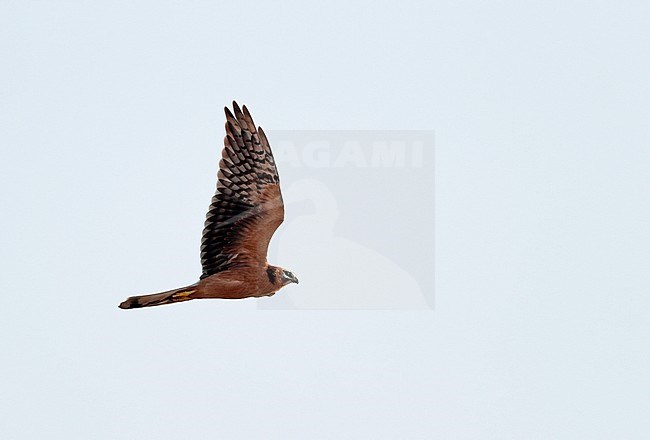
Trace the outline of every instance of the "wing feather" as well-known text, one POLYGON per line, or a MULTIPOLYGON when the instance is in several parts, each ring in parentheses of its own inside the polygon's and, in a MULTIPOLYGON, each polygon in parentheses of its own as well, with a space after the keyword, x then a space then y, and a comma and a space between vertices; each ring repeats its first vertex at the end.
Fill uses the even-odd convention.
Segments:
POLYGON ((217 189, 207 213, 201 243, 202 278, 235 267, 265 266, 266 255, 271 237, 284 218, 284 209, 276 166, 267 137, 261 129, 256 129, 254 122, 246 106, 242 109, 233 101, 233 113, 226 106, 225 111, 226 116, 224 146, 217 176, 217 189))

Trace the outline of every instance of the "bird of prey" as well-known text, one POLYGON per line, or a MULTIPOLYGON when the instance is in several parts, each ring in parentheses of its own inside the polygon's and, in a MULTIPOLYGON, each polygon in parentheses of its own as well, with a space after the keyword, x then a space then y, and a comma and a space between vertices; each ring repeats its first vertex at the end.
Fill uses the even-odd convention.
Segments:
POLYGON ((206 217, 201 242, 202 273, 198 282, 189 286, 154 294, 130 297, 120 304, 119 308, 128 309, 161 305, 196 299, 211 298, 238 299, 250 297, 271 296, 284 286, 299 281, 293 273, 280 267, 269 265, 266 256, 271 236, 284 220, 284 208, 275 161, 267 138, 261 127, 257 128, 246 106, 242 109, 233 101, 233 113, 226 107, 226 134, 217 177, 217 187, 206 217))

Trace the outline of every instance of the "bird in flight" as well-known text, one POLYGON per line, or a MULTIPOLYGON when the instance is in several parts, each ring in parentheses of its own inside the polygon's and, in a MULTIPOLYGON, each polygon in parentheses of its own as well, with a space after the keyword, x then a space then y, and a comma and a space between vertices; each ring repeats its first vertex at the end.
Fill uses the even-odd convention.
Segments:
POLYGON ((198 282, 189 286, 154 294, 130 297, 118 306, 123 309, 141 308, 197 299, 210 298, 237 299, 252 297, 271 296, 284 286, 299 281, 293 273, 280 267, 269 265, 266 256, 271 236, 284 220, 284 208, 275 161, 267 138, 261 127, 257 128, 246 106, 242 109, 233 101, 233 113, 226 107, 226 134, 217 177, 217 187, 206 217, 201 242, 202 273, 198 282))

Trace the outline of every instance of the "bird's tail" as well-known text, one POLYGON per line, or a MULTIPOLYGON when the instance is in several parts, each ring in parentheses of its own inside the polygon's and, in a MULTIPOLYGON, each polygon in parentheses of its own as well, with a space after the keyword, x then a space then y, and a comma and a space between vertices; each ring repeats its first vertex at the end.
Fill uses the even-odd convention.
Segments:
POLYGON ((174 303, 183 301, 187 301, 196 298, 192 295, 196 292, 196 285, 193 285, 160 293, 146 295, 129 297, 118 306, 122 309, 130 309, 155 306, 174 303))

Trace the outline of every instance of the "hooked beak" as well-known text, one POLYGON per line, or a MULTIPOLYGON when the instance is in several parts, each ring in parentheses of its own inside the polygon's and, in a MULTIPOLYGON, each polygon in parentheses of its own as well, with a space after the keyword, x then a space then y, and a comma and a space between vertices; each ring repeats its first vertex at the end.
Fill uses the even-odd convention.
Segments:
POLYGON ((294 275, 293 276, 289 278, 291 283, 299 284, 299 282, 298 278, 294 275))

